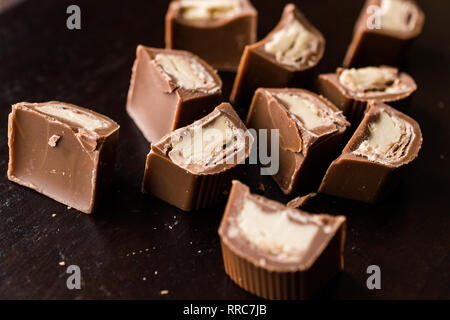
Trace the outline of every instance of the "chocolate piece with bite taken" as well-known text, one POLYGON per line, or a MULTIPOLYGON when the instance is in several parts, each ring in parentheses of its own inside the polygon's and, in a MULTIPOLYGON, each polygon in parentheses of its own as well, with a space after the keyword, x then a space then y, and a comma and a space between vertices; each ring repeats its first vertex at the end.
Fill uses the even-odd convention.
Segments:
POLYGON ((418 123, 413 119, 383 103, 371 102, 366 115, 339 157, 329 167, 320 187, 319 192, 369 203, 373 203, 392 192, 398 183, 400 170, 404 168, 417 157, 422 143, 422 135, 418 123))
POLYGON ((248 116, 247 125, 250 129, 268 129, 268 150, 272 150, 270 133, 273 128, 279 130, 279 170, 273 177, 282 190, 286 194, 298 193, 307 190, 316 190, 327 168, 331 162, 339 154, 346 127, 350 125, 346 120, 341 111, 326 99, 307 90, 286 88, 282 89, 269 89, 261 88, 256 91, 248 116))
POLYGON ((344 267, 343 255, 345 236, 345 217, 322 214, 310 214, 304 211, 287 207, 282 204, 257 195, 251 194, 248 187, 238 181, 234 181, 219 231, 221 242, 225 271, 235 283, 244 289, 260 297, 268 299, 300 299, 311 298, 331 279, 344 267))
POLYGON ((236 71, 242 54, 246 45, 256 42, 257 12, 248 0, 215 0, 211 1, 197 0, 176 0, 171 2, 166 17, 166 47, 170 49, 179 49, 186 50, 198 55, 216 69, 227 71, 236 71))
POLYGON ((367 0, 355 25, 353 39, 348 49, 343 65, 346 67, 361 67, 369 65, 397 65, 404 54, 405 51, 415 38, 419 36, 422 30, 424 22, 424 14, 415 1, 411 0, 367 0))
POLYGON ((399 72, 397 68, 386 66, 375 67, 353 68, 349 69, 343 68, 338 68, 336 73, 320 75, 317 82, 317 91, 326 97, 338 107, 352 124, 358 124, 364 115, 369 101, 374 101, 388 103, 393 107, 400 109, 405 109, 410 101, 414 93, 418 88, 413 78, 404 72, 399 72))
POLYGON ((230 99, 232 103, 242 107, 247 107, 250 103, 255 90, 261 87, 271 88, 292 87, 299 87, 303 81, 309 78, 311 69, 318 64, 323 55, 325 47, 325 40, 321 33, 313 26, 293 4, 287 4, 280 21, 273 31, 264 39, 252 45, 247 46, 242 56, 230 99))
POLYGON ((119 133, 119 125, 107 117, 90 110, 66 103, 53 101, 42 103, 33 103, 23 102, 13 105, 9 118, 8 142, 9 148, 9 157, 8 176, 9 180, 30 188, 68 206, 86 213, 92 213, 111 183, 114 169, 116 147, 119 133))
POLYGON ((137 56, 133 67, 127 103, 127 112, 150 143, 156 142, 171 131, 189 124, 211 112, 218 103, 221 93, 222 82, 214 70, 205 62, 198 57, 186 51, 156 49, 138 45, 137 50, 137 56))
POLYGON ((142 191, 159 198, 185 211, 189 211, 203 208, 212 205, 225 197, 233 178, 241 172, 245 160, 249 157, 253 138, 230 104, 222 103, 212 113, 188 126, 179 129, 167 135, 151 146, 151 150, 147 157, 142 187, 142 191))

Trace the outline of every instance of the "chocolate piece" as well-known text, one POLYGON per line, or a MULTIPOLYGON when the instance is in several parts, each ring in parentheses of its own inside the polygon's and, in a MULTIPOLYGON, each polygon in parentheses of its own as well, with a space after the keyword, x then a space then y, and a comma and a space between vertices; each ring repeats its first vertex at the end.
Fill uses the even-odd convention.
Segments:
POLYGON ((417 90, 417 86, 412 77, 403 72, 399 72, 397 68, 386 66, 368 67, 356 69, 352 69, 338 68, 336 73, 320 75, 317 82, 317 90, 337 106, 352 123, 356 124, 360 122, 367 108, 367 103, 371 100, 388 103, 392 106, 400 109, 405 108, 413 94, 417 90))
POLYGON ((284 10, 281 20, 272 32, 264 39, 252 45, 247 46, 242 57, 231 95, 230 101, 234 104, 241 106, 248 106, 256 89, 260 87, 272 87, 277 88, 290 86, 297 87, 310 76, 310 71, 322 58, 325 46, 325 40, 321 33, 307 20, 293 4, 287 4, 284 10))
POLYGON ((389 193, 398 185, 399 169, 403 168, 417 157, 422 143, 422 135, 418 123, 413 119, 383 103, 371 102, 368 110, 363 120, 339 157, 330 166, 319 188, 319 192, 369 203, 373 203, 389 193))
POLYGON ((188 50, 200 56, 216 69, 228 71, 236 71, 242 54, 246 45, 256 42, 257 12, 248 0, 214 0, 210 1, 198 0, 177 0, 171 2, 166 17, 166 31, 165 35, 167 48, 188 50))
POLYGON ((270 133, 271 129, 279 129, 279 170, 273 177, 284 193, 289 194, 295 193, 308 189, 316 189, 320 183, 324 173, 331 162, 339 153, 341 149, 341 142, 348 123, 340 110, 323 97, 302 89, 267 89, 261 88, 256 91, 248 116, 247 123, 248 128, 263 129, 268 129, 268 150, 272 150, 270 133))
POLYGON ((160 140, 163 136, 176 129, 187 125, 211 112, 218 103, 221 93, 222 82, 214 70, 205 62, 196 56, 186 51, 169 50, 150 48, 139 45, 137 49, 137 56, 133 68, 127 103, 127 112, 150 143, 160 140))
POLYGON ((418 6, 415 1, 409 0, 367 0, 362 10, 355 26, 353 39, 348 49, 343 65, 347 67, 353 66, 360 67, 368 65, 382 65, 380 64, 394 65, 398 64, 408 46, 418 37, 422 30, 424 22, 424 13, 418 6))
POLYGON ((9 148, 9 155, 8 178, 12 181, 35 190, 57 201, 86 213, 91 213, 105 191, 111 184, 114 169, 115 155, 119 131, 119 125, 107 117, 90 110, 66 103, 53 101, 42 103, 31 103, 23 102, 13 105, 9 118, 8 142, 9 148))
POLYGON ((253 138, 248 132, 246 128, 230 104, 222 103, 212 113, 188 126, 178 129, 151 146, 151 150, 147 157, 142 189, 143 193, 149 193, 185 211, 189 211, 210 206, 226 196, 226 193, 229 189, 232 178, 239 173, 242 168, 241 163, 246 160, 249 156, 253 138))
POLYGON ((238 181, 234 181, 219 231, 225 268, 225 271, 235 283, 244 289, 258 296, 268 299, 299 299, 310 298, 320 290, 326 283, 344 267, 343 255, 345 236, 345 217, 320 214, 309 214, 301 210, 289 208, 280 203, 268 199, 261 196, 251 194, 248 187, 238 181))

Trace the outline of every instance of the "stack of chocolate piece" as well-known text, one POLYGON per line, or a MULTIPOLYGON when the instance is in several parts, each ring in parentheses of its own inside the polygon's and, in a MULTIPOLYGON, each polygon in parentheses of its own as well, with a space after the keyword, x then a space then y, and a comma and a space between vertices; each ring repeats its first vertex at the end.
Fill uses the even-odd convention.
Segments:
MULTIPOLYGON (((171 2, 166 17, 166 50, 138 45, 125 109, 151 146, 145 164, 141 190, 187 212, 208 207, 229 196, 219 231, 226 273, 241 287, 261 297, 272 299, 308 298, 317 293, 342 268, 346 217, 307 213, 250 193, 249 187, 234 179, 241 178, 252 154, 257 152, 253 137, 247 128, 267 131, 267 144, 279 161, 273 179, 285 194, 294 196, 313 191, 371 203, 376 202, 394 189, 403 170, 420 152, 422 137, 418 123, 403 113, 417 86, 412 77, 396 68, 408 45, 420 34, 425 16, 413 0, 367 0, 355 27, 353 39, 342 66, 334 73, 318 75, 314 92, 298 88, 314 80, 314 68, 322 59, 325 49, 325 38, 292 3, 285 6, 280 22, 264 39, 256 42, 257 11, 248 0, 177 0, 171 2), (215 69, 237 72, 230 100, 234 105, 249 109, 245 126, 230 103, 219 104, 222 94, 222 82, 215 69), (278 138, 276 146, 271 146, 273 134, 278 138)), ((9 120, 9 179, 86 213, 91 213, 106 193, 112 180, 119 125, 107 117, 90 110, 62 102, 31 103, 24 102, 13 105, 9 120)))

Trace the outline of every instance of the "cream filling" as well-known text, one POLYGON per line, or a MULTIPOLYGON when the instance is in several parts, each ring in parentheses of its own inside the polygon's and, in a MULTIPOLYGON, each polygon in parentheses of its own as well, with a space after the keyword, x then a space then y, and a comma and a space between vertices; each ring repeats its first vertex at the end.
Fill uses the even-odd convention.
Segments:
POLYGON ((172 148, 168 155, 172 161, 181 167, 186 167, 190 165, 194 165, 204 167, 215 165, 223 163, 238 150, 243 148, 242 138, 238 129, 233 126, 228 118, 223 115, 221 115, 204 125, 198 125, 184 131, 178 135, 174 135, 171 142, 172 148))
POLYGON ((243 207, 237 218, 237 226, 240 231, 250 243, 259 249, 270 254, 278 256, 280 259, 285 260, 297 259, 309 249, 314 238, 319 230, 319 225, 300 222, 298 223, 291 220, 296 218, 292 212, 287 209, 282 211, 268 213, 263 211, 255 202, 249 199, 245 199, 243 207))
POLYGON ((180 13, 182 18, 188 20, 194 21, 199 20, 213 20, 228 19, 236 15, 242 10, 241 5, 239 0, 181 0, 180 3, 181 10, 180 13))
POLYGON ((414 15, 417 13, 414 4, 408 1, 396 0, 383 0, 381 4, 381 24, 382 28, 398 31, 407 31, 413 28, 415 19, 413 19, 414 15))
POLYGON ((71 109, 70 107, 62 105, 56 104, 50 104, 48 105, 35 107, 36 110, 45 114, 61 118, 76 124, 88 130, 94 130, 106 127, 108 124, 104 121, 89 115, 82 113, 75 109, 71 109))
POLYGON ((276 95, 278 99, 285 104, 289 111, 297 117, 302 122, 306 129, 312 130, 318 127, 330 125, 333 120, 326 116, 313 102, 298 95, 280 93, 276 95))
POLYGON ((391 91, 396 90, 392 87, 395 82, 397 78, 397 70, 388 68, 368 67, 363 68, 357 68, 347 69, 342 72, 339 77, 339 80, 341 84, 352 91, 363 92, 370 90, 374 90, 391 91))
POLYGON ((51 136, 48 141, 48 145, 51 147, 56 147, 57 144, 61 137, 62 136, 56 135, 55 134, 51 136))
POLYGON ((314 35, 302 26, 299 21, 295 20, 274 34, 272 39, 265 44, 264 48, 266 52, 273 54, 280 63, 296 67, 299 61, 313 48, 315 39, 314 35))
POLYGON ((212 89, 218 86, 217 85, 214 79, 198 61, 193 58, 187 57, 177 54, 172 54, 160 53, 155 56, 155 61, 161 66, 165 73, 173 77, 177 85, 186 89, 190 89, 194 90, 199 89, 212 89))
POLYGON ((397 161, 406 156, 408 148, 414 134, 412 126, 408 123, 394 116, 391 116, 384 111, 380 111, 378 120, 369 124, 368 129, 369 133, 368 136, 359 146, 354 152, 355 154, 365 156, 371 161, 388 162, 397 161))

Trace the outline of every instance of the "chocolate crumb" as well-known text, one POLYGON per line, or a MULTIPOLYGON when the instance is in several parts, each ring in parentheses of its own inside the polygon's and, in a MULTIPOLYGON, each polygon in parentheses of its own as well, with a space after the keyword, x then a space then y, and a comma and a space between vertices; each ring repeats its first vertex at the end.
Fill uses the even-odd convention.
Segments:
POLYGON ((257 190, 264 191, 265 191, 265 187, 263 183, 259 181, 257 184, 257 190))
POLYGON ((51 147, 56 147, 58 141, 60 140, 61 136, 57 135, 53 135, 49 138, 48 143, 48 145, 51 147))
POLYGON ((287 203, 287 206, 291 208, 299 208, 305 205, 311 198, 316 196, 318 194, 314 192, 313 192, 301 197, 297 197, 287 203))

